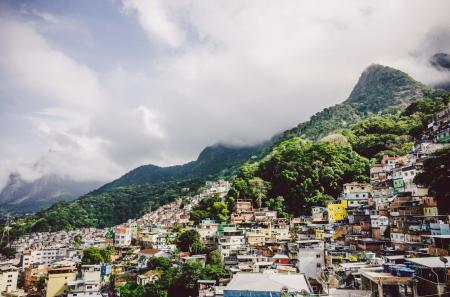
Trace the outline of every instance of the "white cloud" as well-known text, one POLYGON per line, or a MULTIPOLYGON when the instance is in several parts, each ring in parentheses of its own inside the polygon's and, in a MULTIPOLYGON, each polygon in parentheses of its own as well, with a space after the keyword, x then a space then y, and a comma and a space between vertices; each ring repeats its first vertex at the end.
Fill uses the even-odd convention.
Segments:
POLYGON ((18 88, 21 88, 31 96, 38 95, 51 101, 57 105, 64 106, 97 108, 101 106, 103 100, 99 85, 98 79, 95 73, 85 65, 78 63, 60 51, 54 50, 36 30, 32 26, 20 23, 16 21, 6 19, 1 21, 0 26, 0 50, 2 54, 0 58, 0 66, 7 75, 14 78, 14 82, 18 88))
POLYGON ((146 1, 132 0, 123 0, 123 6, 126 12, 133 12, 137 14, 139 22, 148 34, 151 40, 156 39, 172 47, 177 47, 181 46, 185 38, 185 32, 178 26, 174 20, 175 17, 167 5, 166 1, 160 0, 150 0, 146 1))
MULTIPOLYGON (((46 23, 47 31, 38 30, 39 22, 19 22, 12 17, 0 20, 0 79, 0 104, 17 114, 16 119, 23 127, 13 127, 16 137, 0 131, 4 140, 0 149, 7 157, 1 161, 3 176, 16 167, 23 168, 23 164, 36 164, 38 172, 68 172, 78 178, 92 178, 111 179, 136 166, 151 163, 165 165, 181 163, 195 158, 202 148, 213 143, 254 144, 307 119, 315 112, 345 99, 364 68, 372 63, 381 63, 399 68, 428 83, 449 79, 448 75, 428 67, 427 58, 437 50, 450 52, 450 44, 438 36, 447 36, 450 23, 447 13, 450 7, 448 1, 292 1, 157 1, 122 0, 118 9, 127 12, 118 16, 134 21, 139 26, 125 29, 144 31, 148 47, 142 47, 141 40, 129 45, 133 32, 99 31, 97 27, 87 34, 97 38, 96 44, 101 44, 103 35, 117 35, 115 44, 137 68, 129 67, 114 60, 103 61, 108 54, 81 59, 72 51, 70 56, 44 35, 63 18, 51 12, 30 9, 46 23), (93 63, 98 57, 106 68, 93 63)), ((105 11, 95 12, 105 19, 105 11)))

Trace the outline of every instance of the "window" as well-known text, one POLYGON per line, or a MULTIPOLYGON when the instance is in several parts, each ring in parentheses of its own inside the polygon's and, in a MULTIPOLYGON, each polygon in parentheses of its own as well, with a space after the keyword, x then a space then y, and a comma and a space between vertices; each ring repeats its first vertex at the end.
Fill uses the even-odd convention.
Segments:
POLYGON ((320 258, 321 257, 320 254, 316 254, 316 258, 320 258))

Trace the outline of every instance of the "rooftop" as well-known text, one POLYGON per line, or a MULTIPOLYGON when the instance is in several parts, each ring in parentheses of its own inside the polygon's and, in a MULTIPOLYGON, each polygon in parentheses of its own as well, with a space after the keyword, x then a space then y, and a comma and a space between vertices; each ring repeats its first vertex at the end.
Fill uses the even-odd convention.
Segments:
MULTIPOLYGON (((440 260, 440 257, 426 257, 424 258, 408 258, 407 261, 423 266, 433 268, 441 268, 450 267, 450 264, 446 264, 440 260)), ((450 257, 445 257, 449 262, 450 262, 450 257)))
POLYGON ((226 287, 225 291, 235 290, 239 291, 243 290, 248 291, 271 292, 279 292, 283 289, 287 288, 291 292, 299 292, 304 290, 310 292, 311 290, 304 274, 292 273, 237 273, 226 287))

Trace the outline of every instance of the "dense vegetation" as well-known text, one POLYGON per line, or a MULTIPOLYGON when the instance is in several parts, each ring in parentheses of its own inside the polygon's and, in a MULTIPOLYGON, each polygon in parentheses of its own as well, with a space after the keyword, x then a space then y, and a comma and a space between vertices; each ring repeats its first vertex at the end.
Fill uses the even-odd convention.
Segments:
POLYGON ((450 184, 450 146, 437 152, 433 158, 425 159, 423 172, 418 174, 415 179, 415 183, 423 185, 429 188, 430 194, 438 198, 438 208, 441 215, 445 214, 446 215, 450 214, 450 190, 449 192, 450 184))
POLYGON ((111 257, 114 253, 114 248, 111 246, 109 246, 103 249, 95 247, 90 247, 83 250, 82 264, 85 265, 91 265, 107 263, 111 263, 111 257))
POLYGON ((200 201, 198 205, 193 208, 190 214, 190 220, 194 221, 196 224, 200 223, 203 219, 211 219, 217 222, 224 222, 228 221, 230 212, 227 204, 223 202, 219 195, 213 195, 212 197, 206 198, 200 201))
POLYGON ((270 144, 270 141, 260 145, 245 147, 233 147, 221 145, 206 147, 200 154, 196 160, 183 165, 165 167, 161 167, 153 165, 147 165, 141 166, 129 172, 116 180, 101 187, 91 194, 97 194, 105 192, 118 187, 133 185, 153 184, 170 181, 174 181, 190 179, 197 179, 201 177, 207 178, 209 177, 213 178, 219 176, 230 176, 240 165, 244 161, 257 154, 270 144))
POLYGON ((252 198, 257 206, 265 206, 278 211, 279 215, 303 213, 310 204, 322 202, 339 193, 342 183, 352 180, 362 180, 366 174, 368 159, 378 158, 385 153, 401 155, 410 149, 414 140, 419 138, 427 122, 435 112, 441 110, 449 101, 448 93, 431 89, 417 82, 401 71, 378 65, 374 65, 364 71, 349 98, 342 103, 326 109, 312 116, 310 120, 284 133, 273 142, 249 148, 233 148, 220 145, 206 148, 196 161, 184 165, 165 168, 149 165, 139 167, 113 182, 72 202, 59 203, 26 219, 16 220, 14 232, 58 230, 92 226, 97 227, 111 226, 139 216, 145 212, 180 196, 195 193, 206 178, 215 178, 239 172, 228 198, 228 205, 224 206, 215 198, 207 200, 194 209, 192 217, 196 222, 208 217, 221 221, 225 221, 235 200, 239 198, 252 198), (256 154, 260 157, 254 158, 239 169, 240 164, 256 154), (346 137, 334 135, 326 136, 337 131, 346 137), (190 192, 182 193, 181 188, 189 188, 190 192), (314 143, 299 138, 306 138, 318 142, 314 143))
POLYGON ((121 297, 158 297, 162 296, 171 297, 178 297, 197 296, 197 280, 219 280, 227 275, 220 255, 217 251, 213 251, 208 254, 207 262, 204 266, 198 262, 190 260, 185 263, 174 265, 167 258, 152 257, 148 263, 148 268, 155 273, 158 277, 155 282, 144 287, 132 283, 128 283, 123 286, 119 287, 121 297))
POLYGON ((296 127, 284 133, 283 139, 287 139, 295 136, 299 136, 313 140, 317 140, 339 129, 347 128, 367 117, 371 115, 386 114, 394 114, 403 109, 411 103, 421 98, 433 96, 436 91, 416 81, 405 73, 396 69, 380 65, 371 65, 362 74, 347 100, 340 104, 335 105, 313 115, 309 121, 300 124, 296 127))
MULTIPOLYGON (((247 163, 241 167, 240 173, 234 181, 233 186, 228 195, 229 208, 233 207, 236 199, 247 198, 252 199, 257 207, 266 206, 276 211, 282 216, 286 216, 286 212, 294 215, 305 213, 312 204, 322 204, 326 201, 338 195, 341 191, 343 183, 351 181, 362 181, 367 179, 369 162, 377 161, 384 155, 404 155, 411 151, 414 142, 424 137, 423 132, 433 115, 437 112, 444 109, 450 101, 450 93, 440 90, 433 90, 423 89, 420 93, 429 97, 418 98, 405 109, 400 109, 395 113, 388 113, 381 115, 372 115, 345 129, 340 130, 313 143, 304 139, 293 137, 274 146, 269 154, 261 160, 247 163)), ((323 111, 319 117, 323 117, 330 113, 323 111)), ((307 131, 318 131, 310 127, 307 131)), ((398 81, 410 81, 405 78, 398 81)))
POLYGON ((253 200, 256 206, 268 206, 284 215, 284 211, 295 215, 306 213, 311 205, 323 202, 337 196, 340 192, 343 183, 353 181, 367 181, 368 160, 358 155, 348 144, 337 142, 324 142, 316 143, 296 137, 285 141, 276 146, 268 157, 259 162, 249 163, 242 167, 239 175, 235 180, 228 196, 229 203, 233 204, 235 200, 244 198, 253 200))
POLYGON ((45 231, 70 230, 83 227, 106 227, 119 224, 129 219, 138 217, 145 213, 177 198, 186 195, 196 195, 207 179, 228 176, 234 172, 243 161, 262 151, 268 144, 258 145, 258 146, 239 148, 218 145, 209 147, 202 151, 197 160, 184 165, 163 168, 151 165, 142 166, 132 171, 115 181, 102 187, 95 191, 70 202, 59 202, 46 209, 39 212, 34 215, 21 219, 15 219, 15 235, 30 231, 45 231))

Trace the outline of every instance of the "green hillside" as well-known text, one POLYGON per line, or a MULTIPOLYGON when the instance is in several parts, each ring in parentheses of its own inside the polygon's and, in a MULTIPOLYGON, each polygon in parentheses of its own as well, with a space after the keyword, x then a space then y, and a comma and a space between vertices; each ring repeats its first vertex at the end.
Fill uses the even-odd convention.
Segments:
POLYGON ((234 201, 239 198, 251 198, 260 206, 266 205, 285 215, 302 213, 312 204, 320 203, 336 195, 344 183, 351 180, 364 180, 370 160, 386 153, 402 154, 410 149, 415 137, 419 136, 430 116, 448 102, 448 93, 432 89, 417 82, 401 71, 378 65, 372 65, 364 71, 349 98, 342 103, 326 109, 312 116, 310 120, 305 122, 262 145, 245 148, 236 148, 219 145, 209 147, 202 151, 197 160, 183 165, 164 168, 152 165, 138 167, 116 180, 72 202, 59 203, 30 217, 18 221, 22 226, 16 230, 54 230, 93 226, 98 227, 111 226, 139 216, 150 209, 179 197, 181 188, 189 188, 191 195, 195 193, 205 180, 239 173, 228 196, 228 206, 232 207, 234 201), (342 136, 328 137, 321 141, 316 141, 332 133, 338 133, 342 136))
POLYGON ((236 173, 240 165, 253 156, 261 153, 265 148, 270 147, 270 141, 260 145, 245 147, 232 147, 219 144, 205 148, 196 160, 183 165, 167 167, 160 167, 153 165, 147 165, 136 168, 113 182, 109 183, 90 193, 70 202, 60 202, 31 216, 16 220, 19 225, 16 229, 18 232, 59 230, 64 229, 68 230, 83 227, 106 227, 115 225, 140 216, 149 210, 154 209, 183 195, 194 195, 204 184, 205 180, 231 176, 236 173), (189 192, 180 192, 184 188, 189 188, 189 192))
POLYGON ((294 128, 285 132, 283 139, 287 139, 291 137, 298 136, 314 140, 319 139, 341 128, 347 128, 370 115, 377 114, 395 113, 420 98, 430 96, 436 91, 416 81, 404 72, 390 67, 379 65, 371 65, 362 73, 357 83, 354 87, 348 99, 341 103, 325 109, 312 116, 309 121, 300 124, 294 128))
POLYGON ((252 199, 257 206, 265 206, 276 211, 282 216, 308 213, 311 205, 325 205, 327 200, 337 197, 346 182, 367 180, 369 164, 385 154, 396 155, 404 155, 411 150, 415 140, 420 139, 429 119, 437 112, 445 108, 450 101, 449 93, 442 90, 435 90, 418 83, 402 72, 388 67, 372 65, 362 75, 350 96, 344 103, 334 106, 314 115, 310 120, 285 133, 282 138, 264 158, 243 164, 227 197, 228 208, 232 208, 236 199, 252 199))

